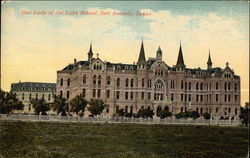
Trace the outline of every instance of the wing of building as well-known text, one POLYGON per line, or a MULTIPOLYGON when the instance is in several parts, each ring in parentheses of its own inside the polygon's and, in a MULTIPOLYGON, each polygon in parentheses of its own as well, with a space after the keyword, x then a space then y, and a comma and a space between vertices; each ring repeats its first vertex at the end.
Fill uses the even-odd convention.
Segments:
POLYGON ((207 65, 207 69, 195 68, 187 68, 184 61, 184 54, 180 44, 178 58, 175 66, 171 67, 162 60, 163 53, 160 47, 156 50, 156 57, 146 60, 145 55, 144 46, 142 41, 137 63, 131 64, 113 63, 104 61, 98 57, 93 59, 92 43, 88 53, 88 60, 82 61, 76 61, 76 58, 73 64, 70 64, 61 70, 57 71, 57 94, 66 98, 70 101, 73 97, 79 94, 83 94, 86 99, 96 98, 104 100, 107 105, 104 114, 109 115, 116 113, 122 108, 128 112, 135 113, 141 108, 148 108, 153 109, 155 113, 160 109, 169 108, 172 113, 176 113, 183 112, 187 110, 193 110, 202 114, 206 112, 219 116, 227 117, 239 115, 240 105, 240 77, 234 74, 234 71, 230 68, 228 62, 224 68, 212 67, 212 60, 209 52, 207 65))
POLYGON ((16 94, 17 98, 24 104, 24 108, 23 112, 26 113, 33 113, 34 111, 32 107, 30 102, 32 98, 37 99, 39 99, 43 97, 46 101, 46 102, 50 103, 53 102, 53 94, 57 93, 56 92, 56 84, 54 83, 50 83, 32 82, 20 82, 18 83, 12 83, 11 86, 11 92, 16 94))

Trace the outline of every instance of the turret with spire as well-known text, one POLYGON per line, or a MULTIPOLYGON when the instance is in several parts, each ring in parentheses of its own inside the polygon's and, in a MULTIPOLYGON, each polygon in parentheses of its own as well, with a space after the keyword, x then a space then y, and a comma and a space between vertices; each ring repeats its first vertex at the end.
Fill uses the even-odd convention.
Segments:
POLYGON ((137 64, 137 68, 140 69, 146 69, 146 63, 145 54, 144 50, 143 39, 142 40, 141 47, 139 56, 137 64))
POLYGON ((92 62, 91 61, 93 57, 92 46, 92 41, 90 44, 90 48, 88 54, 88 62, 92 62))
POLYGON ((179 71, 184 71, 185 70, 185 66, 183 58, 182 50, 181 43, 180 45, 179 52, 177 61, 176 66, 176 70, 179 71))
POLYGON ((162 60, 162 51, 160 47, 160 45, 156 53, 156 58, 162 60))
POLYGON ((207 63, 207 69, 211 69, 212 67, 212 63, 210 53, 210 49, 209 51, 209 55, 207 63))

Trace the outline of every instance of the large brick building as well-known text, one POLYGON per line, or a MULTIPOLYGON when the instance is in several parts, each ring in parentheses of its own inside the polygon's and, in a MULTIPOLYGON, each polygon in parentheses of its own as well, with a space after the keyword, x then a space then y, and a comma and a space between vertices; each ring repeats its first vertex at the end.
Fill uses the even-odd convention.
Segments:
POLYGON ((195 68, 187 68, 184 61, 181 45, 180 47, 177 62, 175 66, 171 67, 161 60, 163 53, 160 46, 156 52, 156 57, 145 60, 144 46, 142 41, 137 64, 126 64, 106 62, 99 58, 97 53, 97 58, 93 58, 92 44, 88 53, 88 60, 76 62, 76 58, 73 64, 68 65, 57 73, 57 94, 67 98, 69 102, 73 97, 79 94, 83 94, 87 100, 94 98, 99 98, 105 101, 107 106, 103 113, 108 115, 112 115, 122 108, 129 112, 136 113, 141 108, 152 108, 156 114, 161 109, 168 107, 173 114, 191 109, 202 114, 206 112, 213 114, 215 116, 224 116, 222 117, 238 116, 240 111, 240 77, 234 74, 234 71, 230 68, 227 62, 225 68, 212 67, 212 61, 209 53, 207 65, 207 69, 195 68))

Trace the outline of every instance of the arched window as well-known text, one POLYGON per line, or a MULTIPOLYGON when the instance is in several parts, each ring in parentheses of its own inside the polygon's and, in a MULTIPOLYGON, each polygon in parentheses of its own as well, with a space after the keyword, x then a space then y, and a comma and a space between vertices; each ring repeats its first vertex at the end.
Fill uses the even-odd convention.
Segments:
POLYGON ((98 85, 101 85, 101 75, 99 75, 98 78, 98 85))
POLYGON ((86 84, 86 75, 84 73, 83 78, 83 84, 86 84))
POLYGON ((111 77, 109 75, 107 78, 107 85, 110 85, 111 83, 111 77))
POLYGON ((94 75, 93 78, 93 84, 96 84, 96 75, 94 75))
POLYGON ((232 89, 231 88, 230 82, 228 82, 228 90, 232 89))
POLYGON ((163 85, 162 81, 158 80, 155 84, 155 89, 163 89, 163 85))
POLYGON ((133 87, 134 83, 134 80, 132 78, 130 81, 130 87, 133 87))
POLYGON ((129 80, 130 79, 126 78, 125 83, 125 87, 128 87, 129 85, 129 80))
POLYGON ((117 78, 116 86, 119 87, 120 87, 120 78, 117 78))
POLYGON ((224 90, 227 90, 227 83, 225 81, 224 86, 224 90))
MULTIPOLYGON (((60 85, 63 86, 63 78, 61 78, 60 85)), ((36 89, 38 90, 38 86, 36 89)))

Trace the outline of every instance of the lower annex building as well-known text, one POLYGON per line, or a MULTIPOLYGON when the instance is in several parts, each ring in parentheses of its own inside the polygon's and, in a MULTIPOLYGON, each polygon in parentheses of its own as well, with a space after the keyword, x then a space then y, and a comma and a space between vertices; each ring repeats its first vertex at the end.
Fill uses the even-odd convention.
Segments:
POLYGON ((239 116, 240 110, 240 77, 234 74, 234 71, 230 68, 227 62, 225 68, 212 67, 212 61, 209 53, 207 64, 207 69, 195 68, 187 68, 184 62, 183 54, 181 44, 176 65, 171 67, 162 60, 163 53, 160 46, 156 52, 156 57, 146 60, 145 55, 143 41, 142 41, 138 60, 136 64, 126 64, 106 62, 99 58, 98 53, 96 58, 93 58, 92 43, 88 53, 88 59, 84 61, 78 61, 74 58, 74 63, 68 65, 61 70, 57 71, 56 94, 65 97, 69 101, 78 94, 82 94, 89 101, 91 98, 102 99, 107 105, 103 112, 104 115, 112 115, 122 108, 129 113, 137 113, 140 108, 148 108, 153 109, 155 114, 166 107, 174 114, 189 110, 196 111, 201 115, 206 112, 211 114, 215 117, 226 117, 239 116))
POLYGON ((25 113, 34 113, 34 109, 32 107, 31 103, 31 99, 39 99, 44 98, 44 101, 45 99, 47 103, 52 103, 54 99, 53 98, 53 94, 57 93, 56 92, 56 85, 55 83, 51 83, 33 82, 23 82, 19 81, 18 83, 12 83, 11 86, 11 92, 15 94, 16 94, 17 98, 24 104, 24 108, 22 112, 25 113))

